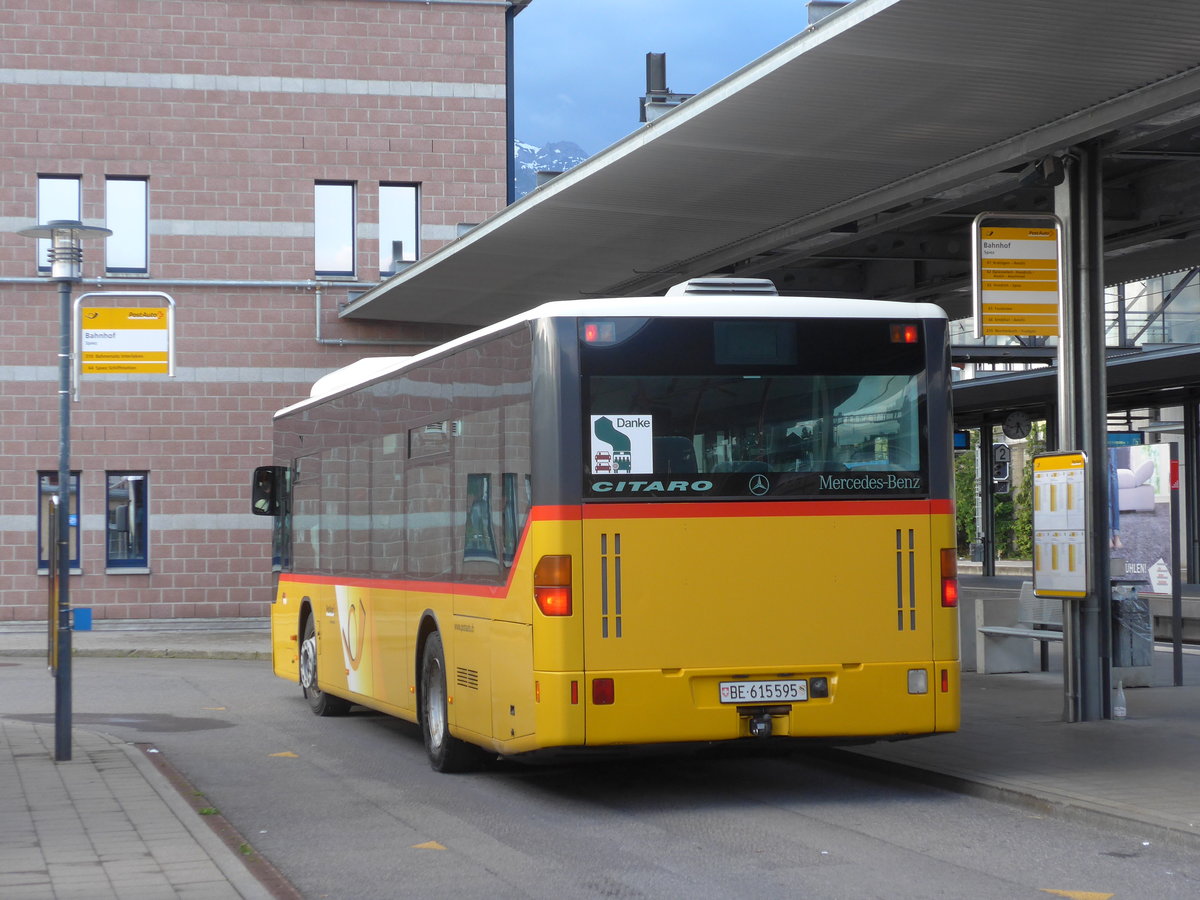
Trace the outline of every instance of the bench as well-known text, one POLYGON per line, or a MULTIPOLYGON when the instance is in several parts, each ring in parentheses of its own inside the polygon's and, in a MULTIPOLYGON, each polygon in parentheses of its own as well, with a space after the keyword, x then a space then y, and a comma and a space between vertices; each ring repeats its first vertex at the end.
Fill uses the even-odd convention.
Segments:
POLYGON ((1033 671, 1034 655, 1034 641, 1038 641, 1041 671, 1048 671, 1048 643, 1062 641, 1062 600, 1055 598, 1040 598, 1034 595, 1032 582, 1023 582, 1018 597, 976 601, 976 620, 979 639, 976 644, 976 671, 987 674, 1033 671))

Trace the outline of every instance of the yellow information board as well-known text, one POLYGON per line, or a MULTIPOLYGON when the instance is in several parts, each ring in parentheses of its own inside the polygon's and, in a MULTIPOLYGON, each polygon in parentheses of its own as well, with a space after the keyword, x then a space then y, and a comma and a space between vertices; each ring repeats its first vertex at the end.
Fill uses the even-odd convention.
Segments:
POLYGON ((86 373, 150 373, 169 374, 169 333, 167 308, 133 307, 112 307, 86 308, 81 309, 80 322, 81 372, 86 373))
POLYGON ((1033 574, 1035 594, 1040 597, 1057 597, 1075 598, 1087 596, 1087 557, 1088 549, 1086 511, 1087 465, 1083 452, 1071 451, 1037 455, 1033 461, 1033 539, 1034 547, 1033 574))
POLYGON ((1019 220, 1011 216, 985 213, 976 218, 973 229, 974 289, 977 336, 1001 335, 1010 336, 1057 336, 1061 285, 1061 230, 1054 216, 1022 216, 1019 220), (1021 223, 1005 225, 1005 221, 1021 223))

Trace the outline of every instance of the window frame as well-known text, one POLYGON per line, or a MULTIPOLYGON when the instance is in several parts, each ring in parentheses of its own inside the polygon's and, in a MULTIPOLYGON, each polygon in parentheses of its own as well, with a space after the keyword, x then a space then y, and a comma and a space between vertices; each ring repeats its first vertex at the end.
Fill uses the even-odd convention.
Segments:
MULTIPOLYGON (((37 180, 36 216, 38 225, 45 225, 52 221, 61 220, 82 221, 82 175, 38 174, 37 180), (70 198, 54 198, 50 204, 49 187, 55 183, 62 185, 74 184, 74 203, 70 203, 70 198), (48 204, 52 209, 46 210, 48 204)), ((50 239, 40 238, 35 241, 37 273, 48 273, 52 270, 49 259, 50 239)))
POLYGON ((420 185, 415 183, 381 182, 378 191, 378 244, 380 277, 389 277, 401 270, 394 264, 395 259, 392 253, 392 244, 398 240, 404 245, 400 261, 406 265, 417 261, 420 257, 420 185), (404 191, 400 196, 411 206, 411 210, 396 210, 395 202, 389 200, 385 193, 393 191, 404 191))
POLYGON ((314 185, 314 272, 318 277, 352 278, 356 275, 357 201, 357 184, 352 181, 317 181, 314 185), (348 267, 334 267, 348 250, 348 267), (345 189, 349 194, 343 195, 340 190, 335 195, 331 189, 345 189), (328 250, 331 243, 336 248, 332 253, 328 250))
MULTIPOLYGON (((50 575, 49 554, 45 539, 49 537, 49 524, 46 520, 45 514, 47 510, 54 508, 48 501, 49 496, 58 496, 58 470, 38 470, 37 475, 37 530, 36 535, 37 571, 38 575, 50 575)), ((68 515, 75 520, 70 527, 73 533, 69 540, 72 555, 69 564, 71 574, 82 574, 80 549, 81 545, 81 524, 79 515, 81 471, 72 469, 70 474, 69 501, 71 508, 68 515)))
POLYGON ((149 189, 149 178, 139 176, 108 176, 105 180, 105 203, 106 225, 113 233, 105 242, 105 272, 111 275, 148 275, 149 189), (114 185, 141 185, 142 190, 140 198, 128 196, 114 197, 114 185), (139 264, 114 264, 114 257, 119 257, 125 253, 126 244, 132 244, 133 250, 128 259, 117 258, 118 263, 134 262, 139 264), (138 217, 136 209, 140 204, 140 221, 136 225, 133 220, 138 217), (139 226, 140 234, 134 235, 139 226))
POLYGON ((128 574, 149 574, 149 472, 142 470, 114 470, 105 472, 105 560, 107 573, 128 574), (131 519, 130 505, 113 507, 114 489, 122 481, 140 483, 142 487, 140 503, 133 508, 131 519), (119 543, 121 531, 126 534, 130 543, 137 542, 136 553, 132 552, 132 547, 127 551, 128 555, 121 557, 113 555, 115 537, 119 543), (124 528, 119 527, 122 517, 116 514, 119 509, 125 509, 124 528))

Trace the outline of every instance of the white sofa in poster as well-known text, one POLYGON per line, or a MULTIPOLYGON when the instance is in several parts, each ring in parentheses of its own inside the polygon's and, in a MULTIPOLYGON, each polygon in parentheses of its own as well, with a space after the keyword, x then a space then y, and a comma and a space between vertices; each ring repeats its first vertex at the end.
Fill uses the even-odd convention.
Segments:
POLYGON ((1154 474, 1154 460, 1147 459, 1133 469, 1117 468, 1117 476, 1120 512, 1141 511, 1153 512, 1155 508, 1154 485, 1147 483, 1154 474))

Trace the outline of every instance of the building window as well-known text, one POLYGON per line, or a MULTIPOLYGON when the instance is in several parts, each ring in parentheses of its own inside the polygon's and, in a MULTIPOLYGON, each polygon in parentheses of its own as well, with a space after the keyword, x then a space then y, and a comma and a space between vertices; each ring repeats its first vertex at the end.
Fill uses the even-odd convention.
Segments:
POLYGON ((106 567, 111 568, 148 568, 148 477, 146 472, 108 472, 106 483, 106 567))
POLYGON ((355 187, 353 183, 318 182, 315 187, 314 223, 315 245, 315 271, 317 275, 336 276, 353 276, 355 272, 354 259, 355 233, 355 187))
MULTIPOLYGON (((37 201, 37 217, 39 226, 57 220, 68 220, 81 221, 81 180, 79 176, 38 176, 37 201)), ((36 241, 37 265, 39 272, 50 272, 49 254, 50 239, 40 239, 36 241)))
POLYGON ((379 267, 381 276, 390 276, 403 268, 405 264, 415 262, 419 256, 418 187, 410 184, 381 184, 379 190, 379 267))
POLYGON ((148 181, 142 178, 113 178, 106 179, 105 198, 106 226, 114 233, 105 242, 106 272, 116 274, 143 274, 148 272, 147 253, 148 206, 148 181))
MULTIPOLYGON (((38 472, 38 568, 40 573, 48 573, 57 522, 58 472, 38 472)), ((70 568, 76 571, 80 570, 79 505, 79 472, 71 472, 69 489, 69 530, 68 547, 71 555, 70 568)))

